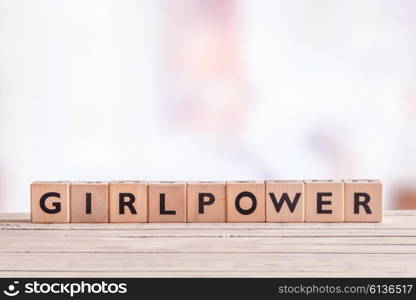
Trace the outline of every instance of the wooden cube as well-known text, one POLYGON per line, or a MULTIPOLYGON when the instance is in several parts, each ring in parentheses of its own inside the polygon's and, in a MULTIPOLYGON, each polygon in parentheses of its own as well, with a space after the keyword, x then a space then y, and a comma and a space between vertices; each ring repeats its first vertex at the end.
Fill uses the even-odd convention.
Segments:
POLYGON ((344 180, 344 218, 345 222, 382 222, 382 183, 378 180, 344 180))
POLYGON ((181 223, 186 222, 186 183, 181 181, 161 181, 157 182, 149 182, 148 187, 148 218, 149 222, 158 223, 181 223))
POLYGON ((304 182, 305 186, 305 218, 306 222, 343 222, 344 216, 344 189, 343 182, 338 180, 307 180, 304 182))
POLYGON ((295 180, 278 180, 276 181, 266 181, 266 222, 305 222, 304 205, 304 185, 303 181, 295 180))
POLYGON ((68 223, 70 219, 69 214, 70 182, 40 182, 39 181, 31 183, 31 221, 34 223, 68 223))
POLYGON ((226 209, 227 222, 265 222, 265 185, 264 181, 229 181, 226 185, 226 209))
POLYGON ((107 223, 109 219, 109 207, 108 202, 109 186, 109 182, 72 182, 71 187, 70 205, 71 209, 71 223, 107 223))
POLYGON ((226 213, 225 204, 225 182, 187 182, 187 222, 225 222, 226 220, 225 211, 226 213))
POLYGON ((111 181, 109 188, 109 221, 112 223, 138 223, 147 222, 147 183, 143 181, 111 181))

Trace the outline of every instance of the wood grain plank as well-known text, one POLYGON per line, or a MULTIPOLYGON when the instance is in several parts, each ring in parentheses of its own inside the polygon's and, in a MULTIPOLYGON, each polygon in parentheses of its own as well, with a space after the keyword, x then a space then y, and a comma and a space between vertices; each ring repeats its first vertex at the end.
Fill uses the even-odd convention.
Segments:
POLYGON ((262 223, 240 224, 235 223, 141 224, 32 224, 28 222, 28 214, 0 214, 0 277, 129 277, 326 277, 384 277, 416 277, 416 211, 401 212, 386 212, 383 223, 378 224, 356 223, 321 224, 291 223, 262 223))
POLYGON ((327 254, 323 255, 311 254, 294 254, 235 253, 209 254, 181 253, 169 254, 159 253, 149 254, 125 253, 117 255, 102 253, 87 254, 81 253, 51 253, 34 255, 29 253, 6 254, 0 253, 0 270, 18 272, 34 271, 41 272, 146 272, 226 272, 231 270, 242 272, 264 272, 273 271, 282 273, 301 272, 313 272, 318 276, 327 276, 335 271, 339 273, 345 272, 347 274, 361 272, 383 275, 395 273, 404 276, 416 276, 416 255, 398 254, 327 254))
POLYGON ((381 229, 377 230, 369 229, 353 229, 335 230, 321 229, 317 230, 287 229, 262 229, 258 230, 248 229, 214 229, 200 230, 196 229, 188 230, 179 229, 175 230, 163 229, 149 229, 127 230, 45 230, 0 230, 0 237, 4 237, 37 238, 47 237, 54 238, 64 237, 67 238, 78 237, 93 238, 108 237, 115 238, 119 237, 126 238, 140 238, 163 237, 172 238, 189 237, 210 237, 227 238, 250 237, 297 237, 301 238, 314 237, 412 237, 416 237, 416 229, 381 229))
MULTIPOLYGON (((123 229, 154 228, 192 228, 196 229, 201 228, 206 228, 208 224, 210 228, 251 228, 255 229, 266 228, 276 228, 280 227, 287 228, 297 228, 306 226, 310 228, 320 228, 323 224, 287 223, 253 223, 249 224, 232 223, 184 223, 162 224, 152 223, 154 224, 140 224, 119 224, 114 228, 123 229)), ((416 228, 416 210, 405 210, 403 211, 384 211, 384 218, 382 223, 331 223, 325 224, 325 228, 386 228, 399 226, 405 228, 409 227, 416 228)), ((0 213, 0 228, 6 227, 13 228, 43 228, 47 229, 54 228, 74 228, 95 229, 112 228, 114 224, 34 224, 30 223, 30 217, 29 213, 0 213)))
POLYGON ((320 223, 252 223, 248 224, 234 223, 168 223, 164 224, 150 223, 114 224, 105 223, 91 224, 39 224, 8 222, 0 222, 0 230, 89 230, 142 230, 192 230, 196 229, 201 231, 217 229, 221 230, 226 229, 244 230, 297 229, 302 230, 323 229, 327 230, 334 229, 334 230, 355 229, 416 229, 416 217, 385 217, 385 222, 381 223, 327 223, 324 225, 320 223))
POLYGON ((307 278, 328 277, 346 278, 357 277, 372 277, 376 278, 389 277, 413 277, 411 276, 405 276, 399 271, 376 273, 369 271, 341 272, 327 271, 324 276, 320 273, 307 271, 263 271, 259 272, 247 271, 228 271, 224 272, 220 271, 164 271, 121 271, 100 271, 92 272, 88 271, 84 272, 78 271, 77 272, 71 271, 66 272, 62 271, 0 271, 0 278, 4 277, 9 278, 40 278, 47 277, 86 278, 90 277, 97 278, 124 278, 128 277, 141 278, 189 278, 193 277, 202 278, 264 278, 296 278, 303 277, 307 278))
POLYGON ((376 278, 389 277, 404 277, 401 272, 391 272, 375 273, 370 271, 348 272, 327 272, 323 275, 315 272, 289 271, 282 272, 278 271, 263 271, 259 272, 247 271, 229 271, 225 272, 215 271, 201 271, 197 272, 193 271, 167 271, 163 272, 159 271, 130 271, 116 272, 112 271, 88 272, 82 272, 47 271, 6 271, 4 272, 0 270, 0 278, 33 278, 55 277, 78 278, 86 278, 90 277, 95 278, 132 278, 190 278, 194 277, 201 278, 269 278, 301 278, 334 277, 338 278, 365 277, 372 277, 376 278))
POLYGON ((335 240, 331 238, 321 239, 312 238, 308 239, 254 238, 187 238, 169 239, 165 238, 139 239, 102 238, 98 239, 83 238, 67 239, 50 239, 24 240, 17 238, 7 238, 0 249, 0 253, 113 253, 117 255, 121 253, 322 253, 339 253, 372 254, 381 253, 392 254, 396 253, 407 254, 416 254, 416 237, 411 240, 392 238, 386 241, 375 238, 358 240, 353 238, 335 240))

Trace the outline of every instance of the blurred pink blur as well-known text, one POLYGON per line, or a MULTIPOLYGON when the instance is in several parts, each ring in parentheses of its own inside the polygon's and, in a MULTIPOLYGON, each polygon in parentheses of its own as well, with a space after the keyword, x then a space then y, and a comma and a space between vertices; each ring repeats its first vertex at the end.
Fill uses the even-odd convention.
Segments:
POLYGON ((320 178, 378 178, 384 182, 385 208, 390 209, 416 209, 416 56, 416 1, 318 1, 160 0, 97 0, 75 1, 53 0, 38 1, 22 0, 12 1, 0 0, 0 211, 29 211, 29 183, 34 180, 110 180, 114 179, 221 180, 320 178))

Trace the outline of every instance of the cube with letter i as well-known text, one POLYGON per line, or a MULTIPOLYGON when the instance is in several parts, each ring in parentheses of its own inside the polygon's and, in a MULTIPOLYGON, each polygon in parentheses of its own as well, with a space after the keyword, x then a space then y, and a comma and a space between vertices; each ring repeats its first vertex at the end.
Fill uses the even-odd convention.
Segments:
POLYGON ((108 202, 109 182, 75 182, 71 184, 70 208, 71 206, 71 223, 107 223, 109 219, 108 216, 108 202))

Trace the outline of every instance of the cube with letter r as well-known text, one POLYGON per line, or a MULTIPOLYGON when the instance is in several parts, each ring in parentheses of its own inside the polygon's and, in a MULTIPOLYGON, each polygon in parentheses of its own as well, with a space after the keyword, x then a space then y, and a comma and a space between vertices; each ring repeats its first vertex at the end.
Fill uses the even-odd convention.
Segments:
POLYGON ((344 198, 345 222, 382 222, 382 185, 379 180, 371 179, 353 179, 351 180, 344 180, 344 185, 345 189, 344 194, 344 198))

